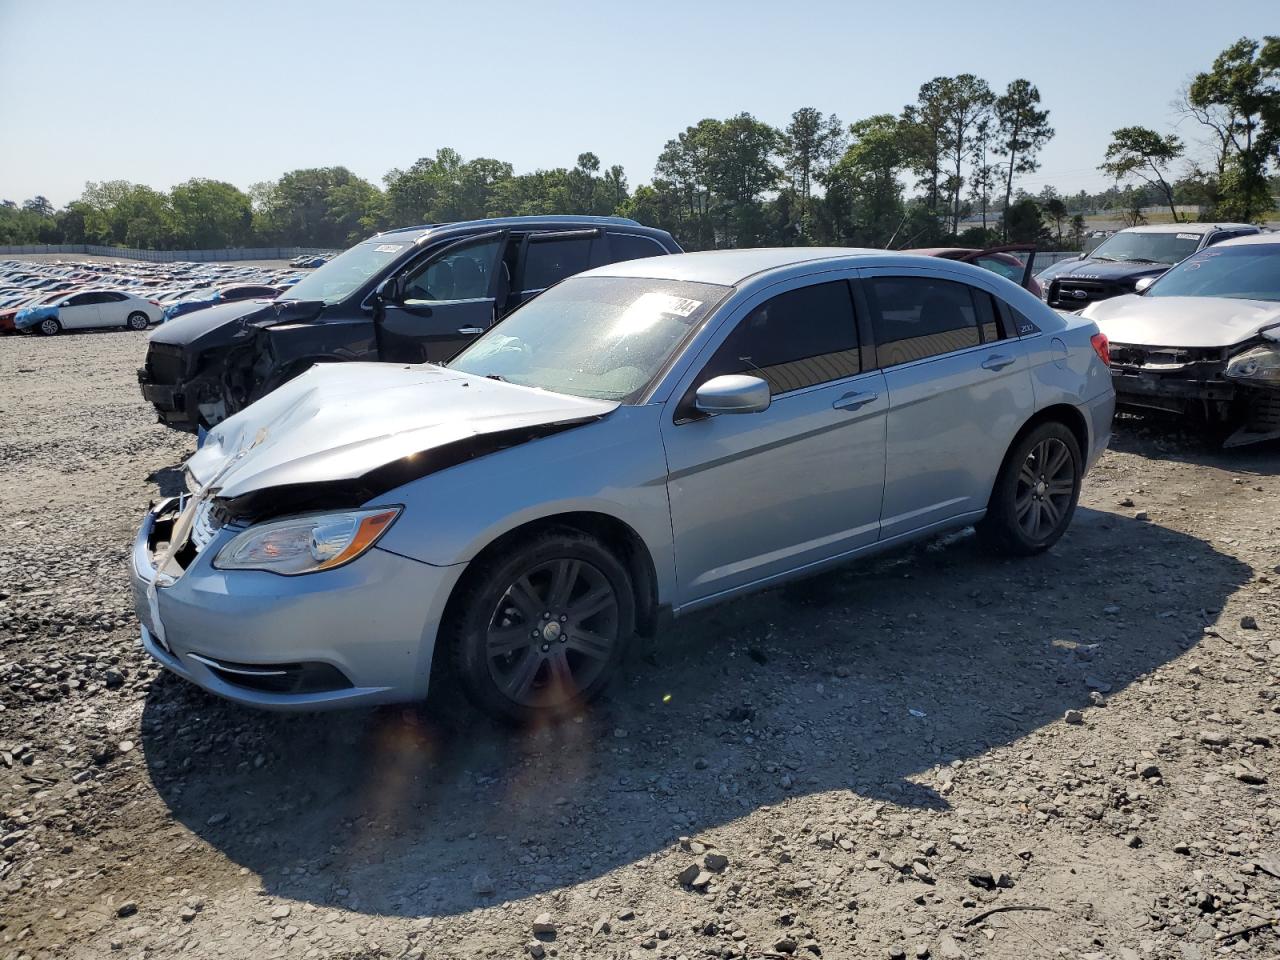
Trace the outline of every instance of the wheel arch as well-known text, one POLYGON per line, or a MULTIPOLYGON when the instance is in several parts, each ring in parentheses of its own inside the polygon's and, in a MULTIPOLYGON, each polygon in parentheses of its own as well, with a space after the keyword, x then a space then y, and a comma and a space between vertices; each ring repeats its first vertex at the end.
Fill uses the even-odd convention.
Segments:
POLYGON ((658 583, 656 566, 648 546, 632 526, 612 515, 596 511, 583 510, 552 514, 528 521, 502 533, 479 550, 467 564, 467 569, 454 586, 445 605, 441 623, 448 622, 454 614, 458 598, 464 596, 475 571, 482 569, 485 560, 543 532, 559 528, 572 530, 592 536, 616 554, 631 576, 635 602, 637 632, 643 637, 652 637, 660 626, 662 618, 658 596, 658 583))
POLYGON ((1087 461, 1089 448, 1089 434, 1087 422, 1081 411, 1070 403, 1056 403, 1037 411, 1024 423, 1011 440, 1002 459, 1000 467, 996 474, 997 479, 1001 474, 1010 456, 1025 436, 1037 427, 1046 422, 1060 422, 1071 431, 1077 442, 1082 462, 1087 461))

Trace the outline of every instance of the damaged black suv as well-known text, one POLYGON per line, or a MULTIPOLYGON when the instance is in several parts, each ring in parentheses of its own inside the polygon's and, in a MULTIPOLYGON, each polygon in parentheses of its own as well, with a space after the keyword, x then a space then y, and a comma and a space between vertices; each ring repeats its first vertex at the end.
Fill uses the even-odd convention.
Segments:
POLYGON ((682 252, 670 234, 624 218, 575 216, 520 217, 418 226, 381 233, 343 252, 274 300, 216 305, 164 324, 151 335, 145 365, 137 373, 144 398, 155 406, 161 423, 191 431, 214 426, 317 363, 352 360, 409 363, 445 361, 508 312, 568 276, 607 263, 682 252))

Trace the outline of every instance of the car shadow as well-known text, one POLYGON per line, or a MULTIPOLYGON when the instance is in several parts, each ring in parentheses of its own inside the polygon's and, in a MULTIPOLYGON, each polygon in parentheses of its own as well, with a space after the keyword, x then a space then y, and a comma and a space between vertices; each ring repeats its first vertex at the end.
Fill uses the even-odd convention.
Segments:
POLYGON ((379 914, 419 917, 448 915, 593 879, 769 805, 821 791, 854 815, 881 803, 907 809, 947 808, 947 764, 975 760, 1062 720, 1067 709, 1088 711, 1194 646, 1230 594, 1252 574, 1247 566, 1193 537, 1153 524, 1081 508, 1067 537, 1045 556, 1015 561, 988 557, 970 533, 942 538, 683 619, 633 662, 603 702, 558 725, 518 732, 498 727, 448 696, 430 710, 397 709, 304 715, 260 713, 218 700, 165 673, 154 681, 145 705, 141 735, 152 783, 178 822, 260 877, 270 895, 379 914))

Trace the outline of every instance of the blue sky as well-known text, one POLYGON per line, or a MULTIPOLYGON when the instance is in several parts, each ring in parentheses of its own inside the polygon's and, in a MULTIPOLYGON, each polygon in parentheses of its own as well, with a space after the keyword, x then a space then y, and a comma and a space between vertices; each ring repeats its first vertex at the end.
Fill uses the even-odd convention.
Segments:
POLYGON ((1172 127, 1171 102, 1180 86, 1234 39, 1280 30, 1275 0, 1165 1, 1155 6, 1126 0, 980 5, 951 2, 610 2, 300 2, 0 0, 0 198, 21 200, 41 192, 59 205, 78 196, 86 180, 124 179, 164 189, 193 176, 221 178, 243 187, 298 167, 343 164, 371 181, 443 146, 512 162, 518 171, 570 164, 586 149, 625 167, 631 184, 647 181, 664 142, 703 117, 725 117, 744 110, 780 126, 797 107, 811 105, 850 121, 878 112, 898 111, 934 75, 974 72, 997 88, 1022 75, 1038 85, 1058 135, 1042 155, 1042 170, 1021 182, 1035 193, 1047 181, 1067 192, 1106 186, 1096 169, 1112 128, 1132 124, 1172 127))

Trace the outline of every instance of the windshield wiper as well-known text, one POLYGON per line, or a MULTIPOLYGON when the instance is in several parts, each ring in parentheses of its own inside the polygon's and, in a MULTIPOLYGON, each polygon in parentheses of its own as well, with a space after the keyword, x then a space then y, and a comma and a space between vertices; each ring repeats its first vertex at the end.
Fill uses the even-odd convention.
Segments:
POLYGON ((1142 263, 1162 263, 1165 261, 1161 261, 1143 257, 1129 257, 1123 262, 1142 263))
POLYGON ((1092 256, 1089 258, 1101 261, 1115 262, 1118 258, 1106 256, 1092 256))
POLYGON ((488 374, 484 375, 486 379, 491 379, 500 382, 509 382, 506 378, 500 375, 494 374, 488 374))

